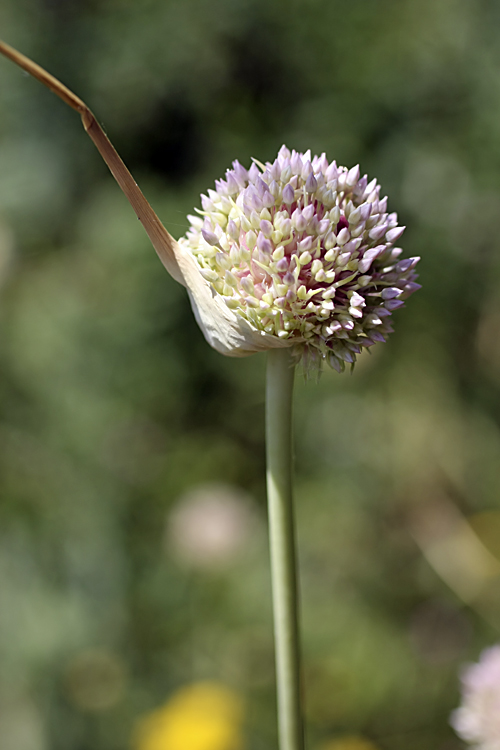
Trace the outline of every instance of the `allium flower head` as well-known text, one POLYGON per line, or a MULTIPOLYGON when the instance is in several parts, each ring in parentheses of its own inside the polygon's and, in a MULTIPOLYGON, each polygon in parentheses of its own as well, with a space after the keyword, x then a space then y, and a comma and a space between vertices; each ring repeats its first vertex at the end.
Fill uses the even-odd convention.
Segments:
POLYGON ((450 723, 461 738, 470 743, 478 750, 500 750, 500 644, 483 651, 477 664, 469 665, 464 671, 461 677, 462 689, 462 704, 451 716, 450 723))
POLYGON ((418 287, 414 270, 419 258, 400 260, 402 250, 394 246, 405 228, 398 226, 396 213, 387 213, 387 197, 381 198, 377 181, 360 176, 359 165, 349 169, 329 163, 324 153, 319 157, 290 151, 283 145, 274 163, 261 164, 255 161, 248 171, 238 161, 203 199, 199 216, 188 216, 192 227, 178 245, 195 259, 202 277, 210 287, 212 297, 247 324, 252 340, 230 352, 217 338, 218 331, 207 332, 203 314, 192 295, 193 306, 209 343, 226 354, 244 354, 275 346, 295 346, 312 361, 326 360, 338 371, 344 370, 345 363, 354 363, 362 348, 384 341, 391 331, 390 316, 418 287))

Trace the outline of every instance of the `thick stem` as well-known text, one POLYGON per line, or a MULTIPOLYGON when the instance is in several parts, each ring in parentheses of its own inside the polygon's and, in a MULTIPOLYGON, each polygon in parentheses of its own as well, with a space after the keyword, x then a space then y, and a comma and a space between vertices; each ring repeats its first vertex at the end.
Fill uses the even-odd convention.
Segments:
POLYGON ((289 348, 268 351, 266 402, 267 483, 268 499, 270 546, 278 702, 279 750, 304 750, 304 736, 301 707, 300 656, 294 519, 292 495, 292 399, 295 368, 289 348))

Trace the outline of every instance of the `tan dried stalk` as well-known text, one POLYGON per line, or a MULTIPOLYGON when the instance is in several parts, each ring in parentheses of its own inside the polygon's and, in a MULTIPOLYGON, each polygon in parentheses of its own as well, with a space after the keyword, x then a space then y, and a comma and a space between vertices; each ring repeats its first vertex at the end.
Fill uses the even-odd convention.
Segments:
POLYGON ((63 100, 68 105, 79 113, 85 130, 93 141, 116 181, 127 198, 149 237, 160 259, 174 279, 185 286, 184 277, 180 274, 174 252, 175 241, 163 225, 101 127, 89 107, 67 87, 37 64, 4 42, 0 41, 0 53, 30 74, 63 100))

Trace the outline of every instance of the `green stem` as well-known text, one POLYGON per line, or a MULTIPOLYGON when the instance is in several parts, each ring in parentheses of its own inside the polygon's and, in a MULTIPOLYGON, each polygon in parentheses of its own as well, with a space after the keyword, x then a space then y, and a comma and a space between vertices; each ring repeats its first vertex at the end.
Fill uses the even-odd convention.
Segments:
POLYGON ((300 658, 294 518, 292 492, 292 403, 294 372, 295 368, 289 348, 268 350, 266 402, 267 485, 268 497, 270 546, 278 702, 279 750, 304 750, 304 736, 301 707, 300 658))

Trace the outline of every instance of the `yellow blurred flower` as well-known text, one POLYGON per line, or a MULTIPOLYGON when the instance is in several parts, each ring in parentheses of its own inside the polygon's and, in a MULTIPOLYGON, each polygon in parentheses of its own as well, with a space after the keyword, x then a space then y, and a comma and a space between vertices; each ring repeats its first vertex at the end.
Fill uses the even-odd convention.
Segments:
POLYGON ((134 747, 138 750, 242 750, 243 742, 241 726, 243 718, 243 702, 239 696, 227 688, 215 683, 201 682, 180 689, 161 707, 139 721, 136 732, 134 747))
POLYGON ((328 741, 320 747, 320 750, 380 750, 372 742, 359 736, 346 736, 338 739, 328 741))

